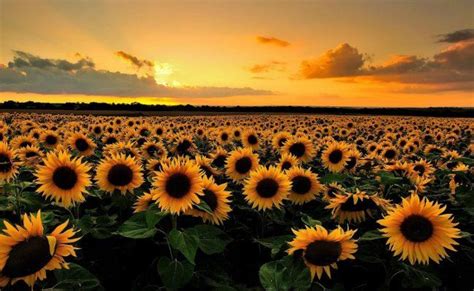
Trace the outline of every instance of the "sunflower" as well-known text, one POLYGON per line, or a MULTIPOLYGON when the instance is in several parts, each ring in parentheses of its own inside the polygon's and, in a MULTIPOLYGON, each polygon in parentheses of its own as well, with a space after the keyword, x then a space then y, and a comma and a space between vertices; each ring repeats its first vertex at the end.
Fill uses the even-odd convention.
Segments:
POLYGON ((204 222, 210 222, 214 224, 221 224, 229 217, 228 214, 231 210, 230 203, 230 199, 231 193, 228 191, 226 191, 227 184, 225 183, 220 185, 216 184, 216 183, 212 177, 211 178, 203 177, 203 189, 202 191, 203 195, 199 197, 200 200, 205 202, 209 207, 212 214, 194 207, 185 212, 188 214, 197 217, 201 217, 204 222))
POLYGON ((75 150, 84 156, 89 156, 93 154, 96 147, 96 144, 89 138, 85 135, 81 133, 74 133, 69 139, 69 144, 72 149, 75 150))
POLYGON ((336 195, 340 195, 346 193, 346 191, 343 186, 342 186, 336 182, 334 182, 327 185, 325 185, 324 188, 323 200, 327 201, 325 202, 330 202, 331 199, 336 197, 336 195))
POLYGON ((422 159, 414 163, 413 164, 413 172, 419 176, 422 177, 429 177, 434 171, 434 169, 430 162, 427 161, 423 159, 422 159))
POLYGON ((215 149, 215 150, 210 156, 212 160, 212 161, 211 165, 218 168, 223 168, 225 165, 226 160, 228 155, 227 151, 221 147, 219 147, 215 149))
POLYGON ((281 156, 281 157, 277 166, 280 170, 285 171, 289 170, 290 169, 295 166, 298 166, 300 162, 296 157, 291 154, 283 153, 281 156))
POLYGON ((200 200, 199 196, 202 195, 203 184, 200 171, 198 165, 188 160, 180 160, 174 159, 170 165, 163 165, 162 171, 157 173, 154 182, 155 189, 152 190, 153 197, 160 208, 173 214, 179 214, 191 208, 193 204, 198 204, 200 200))
POLYGON ((360 161, 361 155, 359 151, 355 149, 353 149, 348 152, 348 156, 349 158, 347 162, 344 167, 345 169, 346 170, 352 173, 355 172, 358 165, 360 161))
POLYGON ((18 151, 19 157, 23 165, 30 167, 34 167, 41 162, 44 155, 44 154, 39 147, 35 146, 29 146, 19 149, 18 151))
POLYGON ((349 159, 349 152, 348 147, 345 143, 339 142, 333 142, 323 151, 322 156, 322 162, 325 168, 329 169, 329 171, 334 172, 339 172, 343 170, 345 166, 349 159))
POLYGON ((366 219, 366 215, 373 216, 375 211, 380 210, 385 210, 390 206, 389 201, 379 197, 377 194, 369 195, 357 189, 355 193, 336 194, 335 197, 329 200, 329 204, 324 208, 332 210, 332 218, 337 219, 339 223, 343 223, 344 221, 360 223, 366 219))
POLYGON ((33 137, 29 136, 17 136, 13 138, 10 143, 13 149, 20 149, 24 147, 31 146, 37 143, 35 139, 33 137))
POLYGON ((43 145, 48 148, 54 148, 58 145, 60 144, 60 137, 56 132, 51 130, 44 131, 40 138, 40 143, 41 141, 43 145))
POLYGON ((143 144, 142 149, 142 153, 144 157, 148 159, 151 158, 159 158, 166 157, 167 153, 166 149, 162 144, 153 142, 152 141, 148 141, 143 144))
POLYGON ((195 162, 199 167, 202 173, 207 177, 211 177, 220 175, 220 170, 215 169, 211 164, 212 162, 212 160, 202 155, 197 155, 195 158, 195 162))
POLYGON ((308 138, 304 137, 294 137, 285 142, 282 149, 282 153, 292 154, 295 157, 302 162, 309 162, 313 158, 315 154, 315 150, 313 144, 308 138))
POLYGON ((295 204, 303 204, 308 202, 312 200, 321 192, 323 188, 318 179, 318 175, 308 170, 304 169, 300 167, 294 167, 289 170, 285 173, 288 177, 292 184, 291 190, 288 198, 295 204))
POLYGON ((130 192, 141 186, 144 181, 141 171, 141 167, 135 158, 121 154, 115 154, 109 157, 108 157, 101 161, 97 168, 96 180, 99 188, 109 193, 112 193, 117 190, 124 194, 128 191, 130 192))
POLYGON ((242 145, 243 143, 244 147, 248 147, 252 149, 253 150, 257 150, 260 146, 260 141, 259 137, 255 131, 250 129, 251 130, 246 130, 242 135, 242 145))
POLYGON ((138 198, 134 204, 133 209, 134 207, 134 213, 142 212, 147 210, 149 206, 153 201, 153 195, 150 193, 145 193, 139 197, 138 198))
POLYGON ((437 263, 448 256, 446 249, 455 251, 454 246, 458 244, 454 239, 460 238, 460 230, 456 228, 457 224, 453 222, 452 214, 442 214, 446 208, 435 202, 432 202, 425 198, 420 199, 418 195, 413 194, 408 198, 404 198, 401 204, 391 208, 386 216, 377 222, 383 227, 381 231, 385 237, 389 237, 387 243, 395 256, 400 255, 403 260, 407 259, 412 264, 419 263, 428 264, 430 259, 437 263))
POLYGON ((282 173, 279 169, 273 166, 266 168, 265 166, 261 166, 250 173, 249 177, 245 181, 244 189, 243 193, 247 202, 253 207, 259 210, 265 210, 274 207, 280 208, 283 201, 289 194, 291 187, 291 183, 287 176, 282 173))
POLYGON ((183 136, 178 138, 176 143, 172 151, 178 155, 185 155, 190 153, 194 151, 196 147, 193 142, 191 138, 186 136, 183 136))
POLYGON ((4 142, 0 142, 0 181, 9 181, 16 176, 17 172, 17 165, 14 159, 16 154, 16 151, 12 150, 8 147, 8 144, 4 142))
POLYGON ((311 274, 313 280, 316 274, 320 280, 324 271, 330 279, 331 277, 331 268, 337 269, 337 262, 349 259, 355 259, 354 254, 358 247, 356 241, 352 238, 356 231, 350 230, 345 231, 340 227, 329 232, 323 227, 318 225, 314 228, 308 228, 297 230, 292 230, 296 237, 289 243, 290 247, 287 252, 291 255, 302 251, 302 257, 311 274))
POLYGON ((226 175, 236 182, 240 181, 246 178, 250 172, 254 170, 258 167, 259 163, 259 159, 257 154, 254 154, 250 148, 242 148, 244 149, 239 149, 232 151, 227 159, 226 166, 226 175))
POLYGON ((47 271, 59 269, 68 268, 68 263, 65 262, 65 257, 70 256, 76 256, 75 248, 72 244, 80 239, 75 237, 76 231, 72 229, 65 229, 69 222, 67 221, 58 226, 48 235, 44 233, 44 229, 39 210, 36 216, 32 214, 23 216, 23 226, 18 225, 14 226, 4 220, 6 229, 2 230, 4 234, 0 234, 0 287, 4 287, 10 283, 14 284, 19 281, 23 281, 33 289, 36 280, 45 280, 47 271))
POLYGON ((272 144, 274 149, 279 150, 280 150, 289 139, 291 139, 291 134, 287 132, 280 132, 276 134, 275 134, 273 138, 272 139, 272 144))
POLYGON ((59 204, 65 207, 68 207, 75 203, 79 203, 85 201, 86 188, 91 185, 90 176, 88 173, 91 169, 87 164, 82 162, 80 157, 72 159, 70 155, 65 151, 61 151, 59 152, 51 152, 43 159, 44 165, 39 166, 36 173, 37 182, 40 186, 37 191, 41 193, 44 197, 54 199, 59 204))

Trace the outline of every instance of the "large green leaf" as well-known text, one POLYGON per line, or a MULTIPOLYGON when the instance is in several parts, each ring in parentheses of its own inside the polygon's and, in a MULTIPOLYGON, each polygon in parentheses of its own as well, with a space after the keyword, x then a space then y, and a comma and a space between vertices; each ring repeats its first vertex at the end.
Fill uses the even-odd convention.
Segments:
POLYGON ((199 240, 199 249, 206 254, 210 255, 223 252, 225 248, 232 240, 225 232, 221 230, 217 227, 209 225, 198 225, 193 227, 194 233, 198 236, 199 240))
POLYGON ((102 289, 99 280, 91 273, 86 269, 79 265, 72 263, 69 264, 69 269, 60 269, 53 272, 58 282, 55 286, 54 289, 73 290, 95 290, 102 289))
POLYGON ((281 235, 279 236, 275 236, 266 238, 256 239, 256 242, 266 247, 271 249, 271 253, 273 256, 279 253, 284 249, 288 247, 288 242, 291 241, 291 240, 293 236, 291 235, 281 235))
POLYGON ((361 241, 371 241, 375 240, 382 239, 384 238, 381 233, 377 230, 366 231, 358 240, 361 241))
POLYGON ((125 237, 130 238, 137 239, 141 239, 153 237, 157 231, 155 226, 161 219, 167 215, 166 213, 160 212, 151 209, 145 212, 140 212, 135 214, 121 225, 118 230, 118 234, 125 237))
POLYGON ((265 290, 307 290, 311 284, 311 276, 309 270, 305 265, 301 259, 298 259, 292 256, 288 256, 278 261, 273 261, 265 264, 260 268, 259 275, 260 281, 265 290))
POLYGON ((178 250, 185 256, 187 260, 193 264, 195 257, 199 244, 199 238, 193 230, 188 230, 180 231, 176 229, 172 229, 168 235, 168 239, 170 244, 174 249, 178 250))
POLYGON ((163 283, 167 287, 172 289, 176 289, 180 288, 184 286, 189 282, 193 275, 194 269, 193 265, 187 261, 179 261, 175 259, 173 260, 167 257, 161 257, 158 263, 158 272, 163 283))

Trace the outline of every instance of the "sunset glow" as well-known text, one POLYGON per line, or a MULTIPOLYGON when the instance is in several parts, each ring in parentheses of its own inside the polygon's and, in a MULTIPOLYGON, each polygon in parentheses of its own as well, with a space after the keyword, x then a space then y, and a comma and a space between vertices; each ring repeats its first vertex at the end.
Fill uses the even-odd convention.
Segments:
POLYGON ((267 105, 354 106, 394 107, 474 106, 472 91, 474 82, 474 19, 472 15, 474 4, 470 1, 402 1, 256 1, 119 1, 82 2, 62 1, 5 0, 0 3, 1 18, 0 65, 0 100, 63 102, 69 101, 138 102, 150 104, 267 105))

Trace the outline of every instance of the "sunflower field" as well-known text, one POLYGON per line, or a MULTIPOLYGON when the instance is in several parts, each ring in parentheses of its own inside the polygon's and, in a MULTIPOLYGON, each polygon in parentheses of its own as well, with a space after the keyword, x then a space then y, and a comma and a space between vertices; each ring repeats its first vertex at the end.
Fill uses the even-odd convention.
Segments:
POLYGON ((63 115, 24 113, 1 113, 0 119, 0 286, 2 290, 365 290, 472 290, 474 286, 474 247, 472 234, 474 230, 474 162, 473 123, 471 119, 413 117, 282 115, 257 115, 134 117, 63 115))

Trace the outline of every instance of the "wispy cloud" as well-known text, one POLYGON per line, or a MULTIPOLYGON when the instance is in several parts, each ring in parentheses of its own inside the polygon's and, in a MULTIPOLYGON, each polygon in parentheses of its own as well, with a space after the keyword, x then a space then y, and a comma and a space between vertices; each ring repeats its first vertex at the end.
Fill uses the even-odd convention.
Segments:
POLYGON ((260 64, 256 64, 248 68, 248 70, 252 73, 256 74, 272 72, 273 71, 277 71, 282 72, 286 70, 286 62, 274 61, 264 63, 260 64))
POLYGON ((462 29, 464 30, 460 30, 449 33, 444 34, 440 34, 436 37, 438 37, 438 42, 456 43, 457 42, 467 40, 474 39, 474 29, 462 29))
POLYGON ((287 41, 273 37, 259 36, 256 37, 257 42, 264 44, 272 45, 280 47, 286 47, 290 46, 290 43, 287 41))

